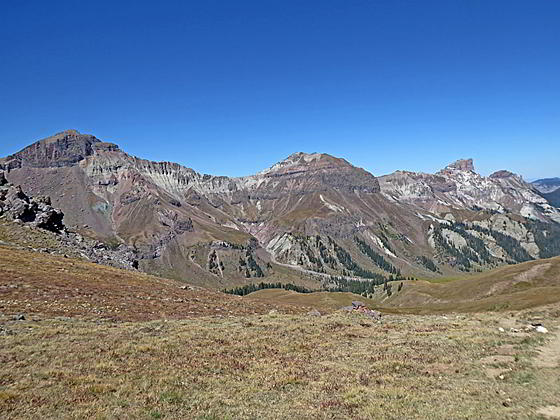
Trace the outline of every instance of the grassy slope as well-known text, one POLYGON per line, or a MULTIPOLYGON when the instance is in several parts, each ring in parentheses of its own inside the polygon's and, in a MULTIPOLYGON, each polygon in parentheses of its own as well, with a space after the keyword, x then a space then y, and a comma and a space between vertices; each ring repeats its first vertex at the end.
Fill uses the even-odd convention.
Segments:
POLYGON ((379 302, 381 306, 386 307, 398 308, 415 312, 444 311, 469 311, 515 309, 520 309, 552 303, 560 301, 560 256, 550 259, 533 261, 521 264, 502 267, 483 273, 448 282, 435 284, 430 282, 405 282, 402 292, 393 295, 392 297, 379 302))
MULTIPOLYGON (((138 272, 117 269, 73 259, 26 251, 0 246, 0 313, 14 314, 19 312, 32 313, 39 313, 46 316, 83 316, 130 321, 161 319, 179 319, 200 316, 216 315, 223 316, 258 313, 264 313, 277 305, 254 302, 248 305, 239 297, 197 287, 183 289, 184 284, 138 272)), ((305 308, 285 307, 278 310, 292 312, 305 310, 305 308)))
MULTIPOLYGON (((0 326, 8 335, 0 336, 0 411, 5 419, 57 418, 134 419, 286 419, 303 418, 326 419, 452 419, 520 419, 535 418, 536 409, 549 405, 559 405, 560 371, 557 367, 535 369, 532 364, 533 351, 544 340, 540 334, 505 334, 497 330, 502 321, 496 313, 455 317, 396 315, 385 317, 382 323, 375 323, 359 315, 339 313, 317 318, 295 315, 255 315, 230 318, 201 318, 163 322, 119 323, 72 320, 10 321, 0 316, 0 326), (481 358, 508 353, 508 360, 484 363, 481 358), (503 373, 503 379, 490 378, 495 369, 503 373)), ((550 327, 559 313, 548 310, 530 314, 514 314, 525 320, 537 319, 550 327)), ((515 318, 508 314, 507 323, 515 318)))
POLYGON ((340 309, 341 307, 351 305, 351 301, 358 300, 363 302, 367 305, 373 306, 375 303, 374 301, 352 293, 332 292, 299 293, 294 291, 279 289, 265 289, 249 294, 243 298, 248 301, 263 302, 261 301, 274 302, 279 304, 294 305, 301 305, 313 307, 322 311, 330 311, 340 309))

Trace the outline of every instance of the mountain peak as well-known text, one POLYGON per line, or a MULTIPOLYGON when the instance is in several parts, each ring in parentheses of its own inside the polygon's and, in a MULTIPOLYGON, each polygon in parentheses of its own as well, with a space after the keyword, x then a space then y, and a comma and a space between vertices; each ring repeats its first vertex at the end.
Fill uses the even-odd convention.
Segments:
POLYGON ((500 170, 493 173, 488 177, 493 178, 508 178, 517 176, 517 175, 510 171, 506 170, 500 170))
POLYGON ((344 159, 321 153, 309 153, 297 152, 258 174, 258 175, 289 183, 291 191, 308 192, 325 191, 331 188, 368 192, 379 192, 379 183, 373 175, 361 168, 355 167, 344 159))
POLYGON ((469 171, 474 172, 474 167, 473 160, 474 159, 471 158, 467 159, 460 159, 448 165, 444 170, 445 171, 451 170, 452 171, 469 171))
POLYGON ((70 129, 58 133, 46 138, 40 140, 26 147, 18 152, 3 159, 2 166, 7 170, 23 167, 36 167, 34 168, 72 166, 86 157, 94 153, 94 149, 93 145, 101 143, 94 135, 82 134, 76 130, 70 129))
POLYGON ((284 172, 303 171, 311 169, 333 169, 339 167, 353 167, 346 160, 322 153, 311 153, 297 152, 292 154, 285 159, 275 164, 261 173, 266 174, 284 172))

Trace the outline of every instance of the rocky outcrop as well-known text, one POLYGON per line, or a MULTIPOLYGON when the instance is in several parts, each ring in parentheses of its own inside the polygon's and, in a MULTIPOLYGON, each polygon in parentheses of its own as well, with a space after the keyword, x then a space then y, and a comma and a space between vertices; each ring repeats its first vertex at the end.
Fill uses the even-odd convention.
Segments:
MULTIPOLYGON (((20 186, 15 186, 7 182, 2 171, 0 174, 0 217, 5 218, 17 224, 42 231, 54 236, 58 245, 53 249, 42 247, 39 240, 36 246, 35 251, 80 257, 92 262, 119 268, 132 269, 139 269, 138 254, 136 249, 121 243, 108 245, 100 241, 85 237, 67 228, 63 222, 64 215, 61 210, 53 207, 49 196, 29 197, 20 186)), ((181 229, 192 228, 192 221, 190 225, 181 225, 181 229)), ((24 238, 28 234, 22 231, 20 236, 24 238)), ((17 241, 13 245, 18 245, 17 241)))
POLYGON ((442 215, 454 210, 470 209, 471 210, 482 209, 490 211, 507 212, 543 221, 553 221, 560 222, 560 213, 555 209, 534 189, 532 185, 524 181, 521 176, 505 170, 498 171, 487 177, 482 176, 474 171, 474 165, 471 159, 456 161, 434 175, 399 171, 379 178, 383 194, 397 201, 415 204, 432 213, 442 215))
POLYGON ((474 168, 473 159, 460 159, 449 165, 441 172, 457 170, 460 171, 470 171, 474 172, 474 168))
POLYGON ((24 223, 54 232, 60 232, 64 227, 62 222, 64 214, 61 210, 53 208, 49 197, 42 196, 35 198, 28 197, 19 186, 4 183, 0 188, 0 215, 6 214, 10 219, 24 223))

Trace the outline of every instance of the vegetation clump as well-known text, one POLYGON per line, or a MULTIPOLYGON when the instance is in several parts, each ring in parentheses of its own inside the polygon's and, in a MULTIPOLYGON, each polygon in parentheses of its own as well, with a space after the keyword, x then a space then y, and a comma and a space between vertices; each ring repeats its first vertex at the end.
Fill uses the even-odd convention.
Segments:
POLYGON ((291 290, 295 291, 299 293, 310 293, 314 291, 299 285, 288 283, 267 283, 262 282, 237 287, 230 289, 224 289, 223 292, 229 294, 244 296, 259 290, 268 289, 280 289, 291 290))
POLYGON ((363 240, 358 237, 354 237, 360 251, 365 255, 369 257, 378 267, 387 272, 393 274, 400 275, 400 271, 390 263, 382 256, 376 252, 363 240))
POLYGON ((425 256, 421 255, 416 258, 417 262, 422 265, 429 270, 433 272, 438 272, 439 270, 437 266, 434 262, 434 261, 429 258, 425 256))

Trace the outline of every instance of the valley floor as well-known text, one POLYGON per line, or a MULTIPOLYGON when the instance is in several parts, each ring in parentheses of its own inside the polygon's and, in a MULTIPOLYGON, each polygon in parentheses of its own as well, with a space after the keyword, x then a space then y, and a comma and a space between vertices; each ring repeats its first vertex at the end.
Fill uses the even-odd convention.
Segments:
POLYGON ((555 305, 521 312, 447 315, 387 315, 378 323, 358 314, 337 312, 317 317, 301 314, 271 313, 267 314, 133 322, 43 316, 37 313, 18 321, 4 313, 0 318, 0 412, 5 419, 36 419, 40 418, 75 419, 343 419, 536 419, 557 413, 560 406, 560 376, 558 339, 560 306, 555 305), (547 334, 537 333, 530 323, 541 323, 550 330, 547 334))

